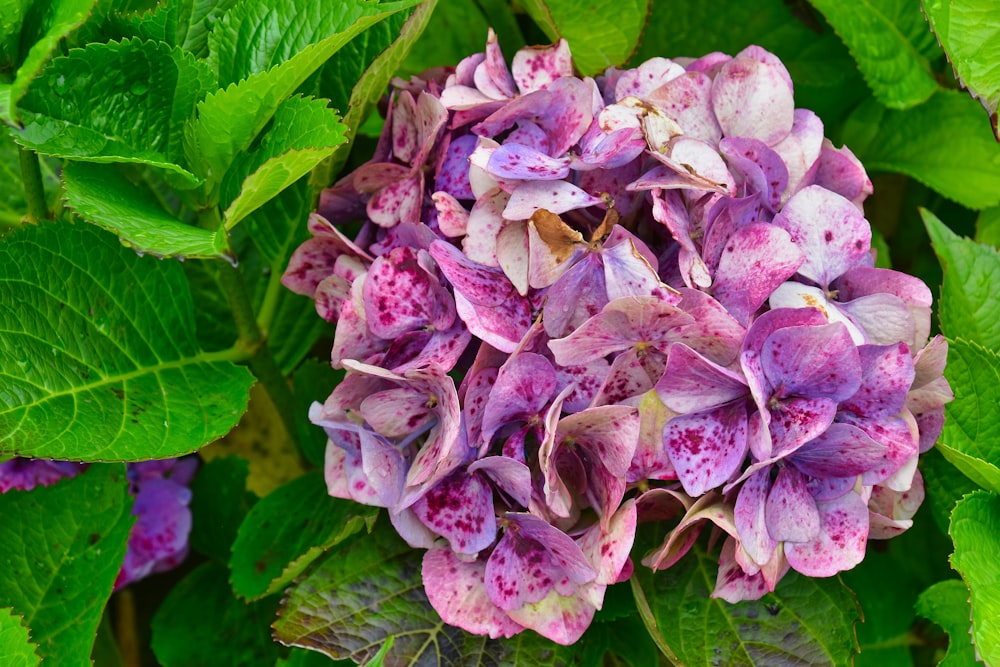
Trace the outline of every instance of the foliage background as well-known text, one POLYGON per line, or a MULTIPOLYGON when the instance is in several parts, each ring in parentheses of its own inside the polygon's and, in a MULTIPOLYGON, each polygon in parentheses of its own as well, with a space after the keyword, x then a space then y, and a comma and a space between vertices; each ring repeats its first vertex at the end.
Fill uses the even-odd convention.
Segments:
POLYGON ((1000 78, 1000 15, 988 0, 870 0, 866 2, 593 0, 584 7, 572 0, 214 1, 15 0, 0 7, 0 116, 9 128, 0 142, 0 330, 0 458, 21 455, 108 463, 198 452, 205 462, 194 484, 192 556, 182 568, 109 596, 131 522, 122 464, 106 463, 54 487, 0 496, 0 658, 4 664, 192 665, 319 665, 333 658, 401 664, 787 664, 930 665, 1000 664, 1000 593, 996 588, 1000 540, 1000 302, 993 293, 1000 280, 1000 150, 993 135, 1000 78), (910 532, 870 549, 863 565, 831 581, 791 577, 760 603, 728 604, 707 599, 715 568, 704 547, 667 573, 643 573, 615 589, 580 645, 562 649, 528 633, 504 642, 468 636, 437 621, 419 587, 419 556, 404 548, 372 511, 326 497, 321 472, 324 438, 304 417, 309 404, 326 396, 338 378, 325 362, 331 333, 307 300, 283 289, 278 280, 323 186, 370 154, 381 122, 374 110, 390 79, 452 64, 482 48, 491 25, 508 57, 523 45, 568 38, 581 74, 656 56, 696 56, 758 44, 781 56, 796 83, 796 105, 817 111, 835 145, 848 144, 871 172, 876 192, 866 203, 882 265, 915 274, 939 290, 940 329, 952 344, 947 375, 956 393, 940 445, 920 462, 928 497, 910 532))

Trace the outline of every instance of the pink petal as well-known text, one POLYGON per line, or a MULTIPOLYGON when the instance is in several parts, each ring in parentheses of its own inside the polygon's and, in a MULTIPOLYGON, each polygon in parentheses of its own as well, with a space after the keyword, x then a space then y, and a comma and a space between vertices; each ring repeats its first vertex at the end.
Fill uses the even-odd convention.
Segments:
POLYGON ((475 554, 489 547, 496 538, 497 524, 494 510, 492 489, 478 474, 455 472, 425 493, 411 508, 425 525, 446 539, 455 553, 464 554, 475 554))
POLYGON ((768 532, 773 539, 778 541, 805 542, 815 539, 820 532, 820 516, 814 499, 810 494, 805 476, 794 467, 784 466, 779 469, 778 474, 768 495, 765 506, 765 519, 768 532))
POLYGON ((807 576, 827 577, 852 568, 863 560, 869 528, 868 510, 863 500, 855 493, 848 493, 840 498, 829 501, 821 501, 817 503, 821 518, 820 535, 815 539, 805 543, 785 543, 785 554, 792 568, 807 576))
POLYGON ((861 211, 863 202, 873 191, 873 186, 862 164, 846 146, 836 150, 828 139, 824 139, 814 180, 815 184, 837 193, 847 199, 861 211))
POLYGON ((713 108, 725 135, 757 138, 769 145, 775 145, 787 136, 792 129, 794 118, 794 104, 791 78, 781 61, 774 55, 757 46, 750 46, 743 50, 732 60, 723 65, 714 79, 712 91, 713 108))
POLYGON ((747 395, 748 387, 742 376, 711 362, 684 344, 676 344, 670 347, 666 368, 663 376, 657 384, 657 394, 667 407, 680 414, 698 412, 719 406, 747 395))
POLYGON ((787 327, 780 329, 767 338, 762 348, 763 372, 773 387, 782 387, 781 396, 800 396, 816 398, 826 398, 838 402, 851 397, 859 389, 861 381, 861 370, 859 354, 845 326, 837 323, 820 326, 787 327))
POLYGON ((660 108, 665 114, 683 128, 687 136, 705 141, 712 145, 717 145, 722 136, 722 131, 712 109, 711 101, 712 79, 702 72, 690 71, 647 93, 646 100, 660 108))
POLYGON ((452 238, 465 236, 470 213, 449 193, 442 191, 434 192, 432 197, 438 216, 438 227, 444 235, 452 238))
POLYGON ((569 645, 579 640, 592 621, 596 609, 591 598, 599 596, 603 602, 604 586, 593 584, 583 590, 575 589, 568 595, 562 595, 553 589, 543 600, 508 611, 508 615, 513 619, 548 639, 560 644, 569 645))
POLYGON ((615 99, 620 100, 628 96, 633 96, 645 100, 650 92, 662 86, 675 78, 684 74, 684 68, 665 58, 655 57, 644 62, 637 68, 628 70, 621 75, 615 86, 615 99))
POLYGON ((565 178, 569 173, 570 158, 566 157, 562 158, 553 158, 532 148, 514 143, 505 143, 495 150, 489 158, 487 169, 494 177, 502 179, 533 180, 553 180, 565 178))
POLYGON ((689 495, 698 496, 729 481, 739 469, 747 453, 747 420, 746 409, 741 402, 718 407, 713 410, 675 417, 667 422, 663 437, 664 445, 679 479, 689 495))
POLYGON ((511 194, 510 200, 503 212, 503 217, 509 220, 529 219, 540 208, 555 214, 561 214, 571 210, 604 204, 602 199, 591 195, 571 183, 561 180, 535 180, 518 185, 511 194))
POLYGON ((802 187, 811 184, 814 180, 814 175, 819 167, 819 161, 824 139, 824 127, 821 119, 811 111, 804 109, 796 109, 794 113, 794 121, 791 133, 774 147, 775 152, 781 157, 788 171, 788 184, 782 197, 786 201, 802 187))
POLYGON ((523 95, 546 87, 554 81, 560 78, 573 76, 572 60, 568 44, 565 39, 560 39, 557 43, 551 46, 537 47, 527 47, 518 51, 513 58, 511 69, 519 91, 523 95))
POLYGON ((767 530, 765 516, 766 499, 770 488, 770 470, 765 468, 750 475, 739 491, 734 510, 734 522, 743 548, 752 561, 761 567, 770 560, 777 546, 777 541, 772 538, 767 530))

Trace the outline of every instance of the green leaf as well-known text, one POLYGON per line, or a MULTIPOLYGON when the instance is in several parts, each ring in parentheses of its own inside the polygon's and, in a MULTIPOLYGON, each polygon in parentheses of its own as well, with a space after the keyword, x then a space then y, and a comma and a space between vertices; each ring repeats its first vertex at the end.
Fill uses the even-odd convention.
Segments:
POLYGON ((469 2, 465 0, 437 0, 436 7, 423 34, 413 47, 403 64, 399 74, 403 76, 417 74, 434 67, 454 66, 465 57, 484 50, 489 29, 492 24, 496 32, 503 51, 509 60, 516 49, 524 45, 525 41, 513 17, 510 7, 505 0, 469 2), (495 5, 499 2, 503 6, 491 13, 489 5, 495 5))
POLYGON ((145 164, 165 171, 177 187, 194 188, 201 182, 183 164, 182 140, 184 124, 211 84, 211 73, 205 63, 180 50, 161 43, 136 40, 90 45, 53 61, 31 85, 21 104, 24 127, 16 136, 19 143, 34 150, 59 157, 92 162, 128 162, 145 164))
POLYGON ((887 110, 872 99, 859 106, 845 124, 842 137, 870 171, 895 171, 911 176, 943 195, 969 208, 980 209, 996 205, 1000 200, 1000 152, 988 127, 979 121, 981 112, 975 102, 959 91, 939 90, 924 103, 906 111, 887 110))
MULTIPOLYGON (((20 165, 19 151, 21 150, 7 132, 0 131, 0 227, 20 225, 27 210, 24 187, 20 165)), ((40 155, 39 163, 42 175, 46 201, 51 209, 59 196, 59 180, 58 171, 61 167, 61 162, 40 155)))
POLYGON ((19 455, 72 460, 130 460, 171 457, 190 452, 228 432, 245 409, 252 375, 224 358, 198 352, 193 325, 193 306, 181 265, 136 256, 113 237, 90 226, 52 223, 19 230, 0 245, 0 302, 16 306, 0 310, 0 368, 5 377, 0 398, 0 451, 19 455))
POLYGON ((1000 206, 984 209, 980 214, 976 222, 976 231, 975 240, 979 243, 994 247, 1000 250, 1000 206))
POLYGON ((603 72, 607 67, 620 65, 629 59, 636 49, 643 30, 650 5, 649 0, 594 0, 587 5, 586 11, 581 11, 579 3, 572 0, 526 0, 522 3, 529 14, 553 42, 564 37, 569 44, 577 71, 586 76, 593 76, 603 72))
POLYGON ((9 492, 0 496, 0 545, 0 584, 5 604, 11 604, 16 612, 24 617, 46 666, 88 664, 98 625, 124 557, 129 531, 133 521, 124 465, 94 465, 77 477, 26 492, 9 492))
POLYGON ((11 125, 18 125, 18 105, 32 79, 37 76, 45 63, 56 50, 61 40, 73 32, 89 18, 97 0, 58 0, 54 2, 34 2, 27 1, 5 2, 0 10, 0 58, 17 68, 13 82, 0 84, 0 119, 11 125), (23 44, 34 42, 23 59, 18 59, 23 44), (29 17, 39 23, 26 23, 29 17))
POLYGON ((955 400, 945 406, 946 415, 944 428, 939 444, 942 454, 968 477, 985 488, 1000 492, 1000 380, 1000 355, 974 342, 958 339, 949 342, 949 352, 945 375, 955 393, 955 400))
POLYGON ((866 0, 862 2, 845 3, 834 0, 809 0, 822 13, 847 45, 876 98, 886 106, 895 109, 905 109, 926 101, 938 88, 925 55, 933 46, 933 37, 928 34, 925 22, 917 4, 906 0, 866 0))
POLYGON ((963 496, 979 487, 944 457, 939 446, 920 456, 920 468, 924 481, 926 496, 926 504, 932 515, 937 526, 943 533, 947 533, 951 514, 955 505, 963 496))
POLYGON ((422 552, 408 547, 384 518, 371 534, 358 536, 347 545, 331 553, 306 577, 289 590, 274 625, 276 639, 286 645, 312 649, 336 659, 351 659, 362 664, 374 657, 389 638, 395 637, 386 662, 395 665, 489 664, 546 665, 568 664, 576 651, 571 647, 561 647, 530 632, 524 632, 509 640, 500 641, 472 635, 442 622, 427 600, 421 580, 422 552))
POLYGON ((191 507, 193 522, 189 541, 192 548, 200 553, 226 564, 230 558, 231 548, 241 522, 257 501, 257 497, 247 489, 247 479, 249 472, 249 464, 245 459, 235 456, 215 458, 203 463, 191 485, 192 494, 191 507))
POLYGON ((67 163, 63 172, 64 193, 67 206, 88 221, 116 234, 127 244, 139 252, 161 257, 204 258, 220 258, 232 261, 230 251, 218 241, 226 238, 224 230, 216 232, 182 223, 164 209, 153 197, 130 182, 116 165, 96 165, 84 163, 67 163))
POLYGON ((996 289, 1000 284, 1000 252, 993 248, 956 235, 929 211, 921 208, 921 214, 936 253, 944 271, 944 276, 939 313, 941 328, 945 335, 953 337, 958 336, 974 341, 992 350, 1000 350, 1000 303, 997 299, 996 289))
POLYGON ((935 584, 921 593, 916 605, 916 610, 919 615, 936 623, 948 633, 950 639, 947 653, 938 665, 940 667, 962 667, 975 664, 977 659, 970 635, 970 619, 969 590, 963 582, 952 579, 935 584))
POLYGON ((191 4, 191 14, 187 18, 186 24, 183 29, 178 31, 184 33, 183 46, 184 50, 190 52, 199 57, 207 56, 209 37, 219 18, 225 15, 239 0, 194 0, 191 4))
POLYGON ((996 6, 989 0, 923 0, 921 4, 931 26, 954 69, 955 75, 972 96, 980 101, 988 112, 995 134, 997 131, 997 109, 1000 102, 1000 24, 996 19, 996 6))
POLYGON ((973 640, 979 657, 987 664, 1000 664, 1000 630, 996 622, 1000 615, 1000 588, 996 585, 1000 578, 1000 561, 996 558, 1000 550, 1000 497, 992 493, 977 491, 960 501, 953 512, 950 533, 955 544, 955 552, 951 558, 952 565, 962 576, 969 589, 971 596, 973 640))
POLYGON ((363 30, 389 15, 415 5, 420 0, 406 0, 381 4, 359 0, 343 0, 336 11, 331 11, 319 0, 306 4, 293 0, 284 0, 278 3, 245 2, 230 11, 216 26, 211 39, 213 59, 220 69, 220 85, 229 85, 198 104, 197 118, 190 121, 185 129, 184 150, 196 172, 212 185, 218 184, 238 154, 248 149, 283 101, 338 50, 363 30))
POLYGON ((859 618, 858 608, 849 590, 836 579, 814 579, 791 572, 782 579, 775 592, 757 600, 734 604, 708 597, 716 581, 717 560, 696 545, 679 563, 664 571, 653 572, 645 568, 637 568, 633 578, 651 608, 651 634, 656 633, 681 663, 691 667, 720 664, 747 665, 798 664, 821 665, 846 665, 856 650, 853 627, 859 618))
POLYGON ((36 667, 42 660, 36 652, 37 645, 30 641, 30 634, 28 628, 23 625, 23 618, 10 607, 0 607, 0 664, 10 667, 36 667))
POLYGON ((259 147, 254 151, 237 156, 222 182, 223 201, 231 201, 224 213, 224 223, 227 230, 309 172, 333 152, 336 147, 346 142, 345 128, 335 110, 327 108, 326 100, 295 97, 282 103, 273 114, 273 127, 264 135, 259 147))
POLYGON ((370 529, 378 510, 329 496, 322 472, 312 472, 287 483, 266 496, 252 508, 242 523, 232 549, 231 567, 233 589, 239 595, 248 599, 257 599, 282 589, 324 553, 367 525, 370 529))
POLYGON ((175 586, 160 606, 152 620, 152 649, 158 661, 165 667, 213 667, 217 665, 238 665, 242 667, 274 667, 278 657, 279 646, 272 641, 267 627, 273 617, 276 599, 263 600, 247 605, 236 599, 229 588, 227 567, 219 563, 209 562, 201 565, 175 586))
MULTIPOLYGON (((332 92, 331 100, 335 108, 345 110, 343 120, 350 138, 356 136, 358 128, 384 94, 391 79, 424 31, 439 0, 426 0, 409 14, 399 13, 370 28, 353 39, 324 66, 319 76, 323 93, 332 92), (348 89, 351 83, 355 82, 352 88, 348 89)), ((315 187, 328 187, 347 159, 352 145, 344 143, 328 158, 314 179, 315 187)))

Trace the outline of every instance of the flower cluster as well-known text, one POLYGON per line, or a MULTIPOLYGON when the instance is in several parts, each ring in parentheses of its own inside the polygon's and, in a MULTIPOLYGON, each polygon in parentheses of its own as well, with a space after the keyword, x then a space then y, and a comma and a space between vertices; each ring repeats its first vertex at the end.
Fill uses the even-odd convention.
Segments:
POLYGON ((931 293, 921 280, 874 266, 870 227, 860 207, 873 186, 850 150, 832 146, 817 115, 794 107, 792 81, 779 59, 759 47, 694 59, 656 59, 592 79, 575 77, 567 44, 520 50, 509 68, 492 33, 485 49, 439 75, 396 82, 376 155, 324 193, 309 226, 313 236, 296 251, 283 278, 288 288, 314 298, 320 316, 337 323, 331 363, 349 370, 344 380, 309 416, 329 434, 325 471, 330 494, 383 508, 407 543, 425 549, 422 577, 430 602, 446 622, 495 638, 531 629, 557 642, 572 643, 586 630, 609 585, 628 577, 637 521, 674 520, 668 539, 642 561, 652 568, 668 568, 690 548, 703 526, 713 524, 726 536, 714 595, 731 601, 760 598, 791 568, 810 576, 829 576, 860 563, 868 540, 905 531, 923 495, 916 457, 936 441, 951 392, 942 375, 947 343, 929 338, 931 293), (360 233, 351 241, 335 225, 361 220, 360 233))
MULTIPOLYGON (((129 492, 134 498, 132 512, 137 518, 130 531, 125 558, 115 582, 115 591, 152 573, 167 571, 177 566, 186 558, 192 517, 188 507, 191 497, 189 486, 197 469, 197 458, 137 462, 127 464, 129 492)), ((66 478, 73 477, 86 469, 87 464, 36 459, 16 458, 0 464, 0 494, 13 490, 29 491, 37 486, 48 486, 66 478)))

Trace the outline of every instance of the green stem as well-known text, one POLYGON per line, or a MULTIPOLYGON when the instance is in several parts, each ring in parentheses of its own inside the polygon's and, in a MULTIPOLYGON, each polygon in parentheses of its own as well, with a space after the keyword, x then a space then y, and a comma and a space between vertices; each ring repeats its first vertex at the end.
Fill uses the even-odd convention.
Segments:
POLYGON ((47 206, 39 160, 37 153, 18 145, 21 173, 27 207, 26 220, 36 223, 41 220, 50 218, 50 213, 47 206))
POLYGON ((247 287, 242 275, 237 268, 219 261, 219 282, 226 296, 233 314, 239 338, 234 348, 242 348, 247 354, 251 370, 264 387, 276 408, 288 434, 297 443, 299 438, 296 416, 296 405, 294 396, 274 358, 258 325, 247 287))

